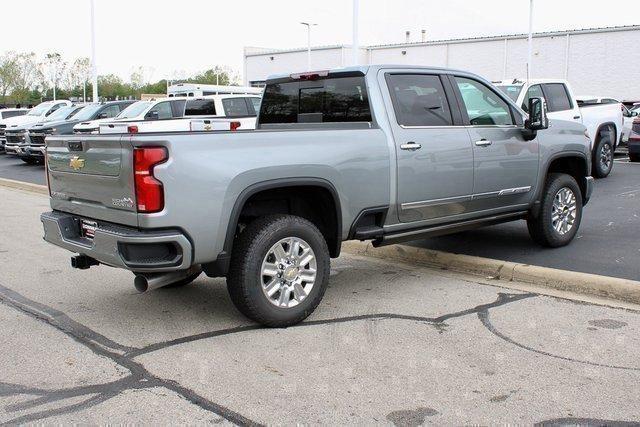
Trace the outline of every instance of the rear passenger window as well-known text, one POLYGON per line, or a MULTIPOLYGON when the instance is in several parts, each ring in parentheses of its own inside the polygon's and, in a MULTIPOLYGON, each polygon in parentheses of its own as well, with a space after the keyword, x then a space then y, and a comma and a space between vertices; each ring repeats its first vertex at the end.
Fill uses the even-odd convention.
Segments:
POLYGON ((524 100, 523 101, 522 109, 526 112, 528 112, 528 109, 529 99, 534 97, 539 98, 545 98, 544 94, 540 85, 533 85, 528 89, 524 100))
POLYGON ((459 89, 464 103, 470 124, 474 126, 509 125, 513 125, 511 110, 507 102, 505 101, 493 90, 479 81, 461 77, 455 77, 459 89))
POLYGON ((185 113, 186 116, 216 116, 215 101, 211 99, 200 99, 198 100, 190 100, 186 102, 185 113))
POLYGON ((225 116, 230 117, 249 116, 249 111, 245 99, 240 97, 238 98, 227 98, 222 100, 223 108, 224 106, 225 116))
POLYGON ((364 122, 370 122, 372 119, 364 77, 359 75, 352 77, 330 77, 313 81, 296 81, 267 84, 261 104, 260 117, 260 124, 309 123, 364 122))
POLYGON ((550 84, 544 84, 543 89, 546 95, 546 99, 548 106, 548 111, 552 112, 568 110, 572 109, 572 104, 569 98, 565 85, 560 83, 554 83, 550 84))
POLYGON ((254 112, 257 113, 260 109, 261 98, 253 97, 249 98, 248 98, 252 104, 254 109, 254 112))
POLYGON ((435 75, 411 74, 403 74, 401 75, 386 75, 387 84, 390 91, 398 123, 405 126, 445 126, 452 125, 452 118, 448 102, 439 76, 435 75))

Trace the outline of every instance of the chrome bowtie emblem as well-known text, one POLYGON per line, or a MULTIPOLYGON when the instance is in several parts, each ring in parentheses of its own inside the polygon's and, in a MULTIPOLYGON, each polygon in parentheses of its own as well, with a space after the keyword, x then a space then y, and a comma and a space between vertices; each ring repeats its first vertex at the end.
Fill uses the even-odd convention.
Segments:
POLYGON ((69 165, 73 170, 77 171, 85 167, 85 160, 78 157, 79 156, 75 156, 70 159, 69 165))

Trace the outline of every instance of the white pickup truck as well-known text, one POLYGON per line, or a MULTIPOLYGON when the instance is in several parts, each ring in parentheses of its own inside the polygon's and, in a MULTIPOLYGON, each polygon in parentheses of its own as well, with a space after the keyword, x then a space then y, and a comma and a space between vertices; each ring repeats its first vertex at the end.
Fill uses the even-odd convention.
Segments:
POLYGON ((581 106, 579 102, 574 95, 569 84, 566 80, 554 79, 515 79, 501 81, 493 83, 526 111, 529 99, 533 97, 541 97, 546 99, 548 108, 548 117, 552 120, 563 120, 582 123, 586 127, 587 135, 591 140, 592 157, 593 163, 592 172, 594 177, 601 178, 608 176, 613 167, 613 154, 617 145, 621 139, 623 127, 623 117, 621 108, 619 104, 609 103, 585 104, 581 106))
POLYGON ((260 96, 244 95, 214 95, 202 97, 178 98, 174 97, 150 101, 140 101, 131 105, 113 120, 99 124, 99 134, 106 134, 191 131, 236 130, 248 130, 255 129, 256 117, 260 102, 260 96))

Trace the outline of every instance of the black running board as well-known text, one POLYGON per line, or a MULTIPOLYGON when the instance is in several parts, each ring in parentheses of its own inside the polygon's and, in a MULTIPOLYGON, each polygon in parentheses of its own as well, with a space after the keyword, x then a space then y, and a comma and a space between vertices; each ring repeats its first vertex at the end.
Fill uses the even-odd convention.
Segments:
POLYGON ((377 247, 425 238, 433 237, 460 232, 469 230, 485 226, 493 225, 525 218, 528 211, 519 211, 510 213, 490 216, 472 220, 431 227, 401 231, 391 234, 386 234, 378 238, 372 242, 373 246, 377 247))

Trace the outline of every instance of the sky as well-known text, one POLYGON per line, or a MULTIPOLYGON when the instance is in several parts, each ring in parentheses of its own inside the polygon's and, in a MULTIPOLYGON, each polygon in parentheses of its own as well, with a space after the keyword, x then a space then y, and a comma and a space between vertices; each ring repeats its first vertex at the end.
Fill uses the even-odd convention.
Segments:
MULTIPOLYGON (((144 80, 155 81, 165 78, 178 79, 217 65, 227 66, 242 74, 243 50, 245 46, 276 48, 306 47, 306 27, 301 26, 300 21, 318 23, 312 30, 312 45, 352 44, 352 0, 239 0, 229 1, 207 0, 95 0, 96 10, 97 63, 99 74, 115 73, 127 81, 138 66, 144 67, 144 80)), ((396 43, 405 41, 405 31, 411 31, 413 41, 420 41, 420 30, 426 29, 428 40, 522 33, 528 32, 529 0, 489 0, 475 1, 453 0, 360 0, 359 38, 361 45, 396 43)), ((79 56, 90 56, 90 0, 4 0, 2 6, 2 32, 0 53, 10 50, 33 52, 41 56, 49 52, 59 52, 69 62, 79 56)), ((628 0, 534 0, 534 31, 544 31, 640 24, 635 2, 628 0)))

